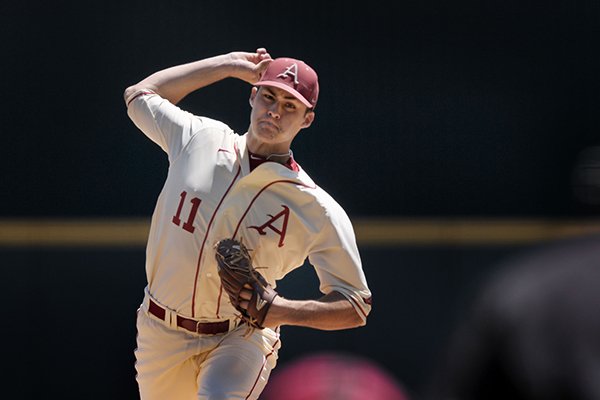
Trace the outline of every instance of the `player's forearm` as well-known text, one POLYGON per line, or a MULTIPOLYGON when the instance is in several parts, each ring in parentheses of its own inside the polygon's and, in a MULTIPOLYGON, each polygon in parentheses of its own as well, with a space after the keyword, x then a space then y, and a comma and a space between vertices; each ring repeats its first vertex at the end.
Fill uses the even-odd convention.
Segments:
POLYGON ((364 321, 360 317, 352 305, 343 295, 338 292, 333 292, 317 300, 291 300, 277 297, 268 312, 266 324, 273 326, 280 325, 290 325, 301 326, 323 330, 336 330, 352 328, 364 325, 364 321))
POLYGON ((125 92, 126 99, 133 93, 140 89, 149 89, 154 91, 162 97, 176 104, 189 94, 194 91, 231 76, 233 69, 233 64, 229 55, 221 55, 193 62, 168 68, 154 73, 136 84, 128 88, 125 92))

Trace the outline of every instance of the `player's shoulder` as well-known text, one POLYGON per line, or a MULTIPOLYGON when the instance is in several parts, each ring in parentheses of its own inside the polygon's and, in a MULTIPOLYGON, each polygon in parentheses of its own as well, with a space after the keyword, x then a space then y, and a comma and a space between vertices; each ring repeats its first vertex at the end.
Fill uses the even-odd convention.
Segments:
POLYGON ((300 168, 299 175, 299 179, 303 182, 310 183, 305 187, 307 188, 306 193, 314 198, 314 206, 319 207, 323 216, 329 219, 339 217, 347 218, 347 214, 341 204, 324 188, 318 184, 310 177, 306 171, 300 168))
POLYGON ((297 171, 277 163, 264 163, 255 169, 251 174, 247 176, 248 184, 260 188, 270 188, 271 191, 278 192, 281 196, 293 198, 295 203, 299 206, 311 209, 313 213, 318 212, 323 217, 327 217, 341 215, 345 215, 345 211, 336 199, 322 187, 315 182, 308 173, 299 163, 297 171), (290 187, 296 188, 290 191, 290 187), (315 209, 321 209, 317 211, 315 209))
POLYGON ((328 192, 320 186, 316 186, 315 192, 315 196, 318 202, 328 215, 346 215, 345 211, 340 203, 328 192))

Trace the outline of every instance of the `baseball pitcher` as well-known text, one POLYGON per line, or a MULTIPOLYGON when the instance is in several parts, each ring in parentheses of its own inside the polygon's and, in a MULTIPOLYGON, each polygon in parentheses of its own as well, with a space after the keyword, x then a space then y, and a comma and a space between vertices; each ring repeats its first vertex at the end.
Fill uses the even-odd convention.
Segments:
POLYGON ((351 222, 341 206, 311 179, 294 158, 291 148, 292 141, 301 130, 309 127, 314 119, 319 90, 317 73, 303 61, 290 58, 273 59, 263 47, 254 52, 233 52, 162 70, 127 88, 124 94, 128 115, 137 127, 166 153, 169 163, 168 175, 153 212, 146 252, 147 284, 137 318, 136 377, 142 399, 257 399, 267 382, 281 346, 279 326, 294 325, 323 330, 347 329, 364 325, 371 309, 371 293, 367 285, 351 222), (187 94, 227 78, 235 78, 252 84, 249 100, 251 108, 249 128, 245 134, 236 134, 224 123, 180 109, 177 105, 187 94), (308 259, 320 281, 321 298, 301 300, 284 298, 277 291, 277 282, 308 259))

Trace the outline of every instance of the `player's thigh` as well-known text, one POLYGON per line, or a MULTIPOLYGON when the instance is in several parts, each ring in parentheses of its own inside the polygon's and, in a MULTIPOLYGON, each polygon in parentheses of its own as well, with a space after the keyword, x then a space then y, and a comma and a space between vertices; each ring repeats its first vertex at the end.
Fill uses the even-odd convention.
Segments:
POLYGON ((192 358, 167 371, 164 371, 159 375, 149 379, 149 376, 137 376, 139 391, 141 400, 163 400, 167 399, 188 400, 196 400, 198 387, 196 382, 197 376, 197 367, 192 358))
POLYGON ((260 330, 255 330, 253 334, 245 337, 246 326, 241 326, 231 333, 212 351, 202 364, 198 379, 199 385, 198 400, 246 399, 257 399, 267 383, 271 370, 275 367, 280 346, 279 335, 270 329, 260 330))
POLYGON ((137 372, 136 378, 142 400, 159 400, 169 399, 196 400, 197 386, 197 375, 199 371, 199 363, 194 351, 196 338, 179 331, 175 331, 150 317, 140 310, 138 314, 137 329, 138 329, 135 367, 137 372))

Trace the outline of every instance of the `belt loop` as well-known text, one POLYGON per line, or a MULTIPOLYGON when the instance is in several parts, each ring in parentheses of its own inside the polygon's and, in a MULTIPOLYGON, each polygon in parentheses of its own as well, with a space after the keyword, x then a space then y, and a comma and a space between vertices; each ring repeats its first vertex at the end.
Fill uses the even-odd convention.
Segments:
POLYGON ((149 313, 149 307, 150 297, 148 287, 147 285, 144 289, 144 296, 142 304, 142 308, 148 313, 149 313))
POLYGON ((237 318, 230 318, 229 321, 229 331, 231 331, 235 329, 238 325, 238 321, 239 322, 237 318))
POLYGON ((178 328, 177 323, 177 317, 175 313, 171 310, 165 307, 166 312, 165 319, 166 324, 171 328, 176 329, 178 328))

